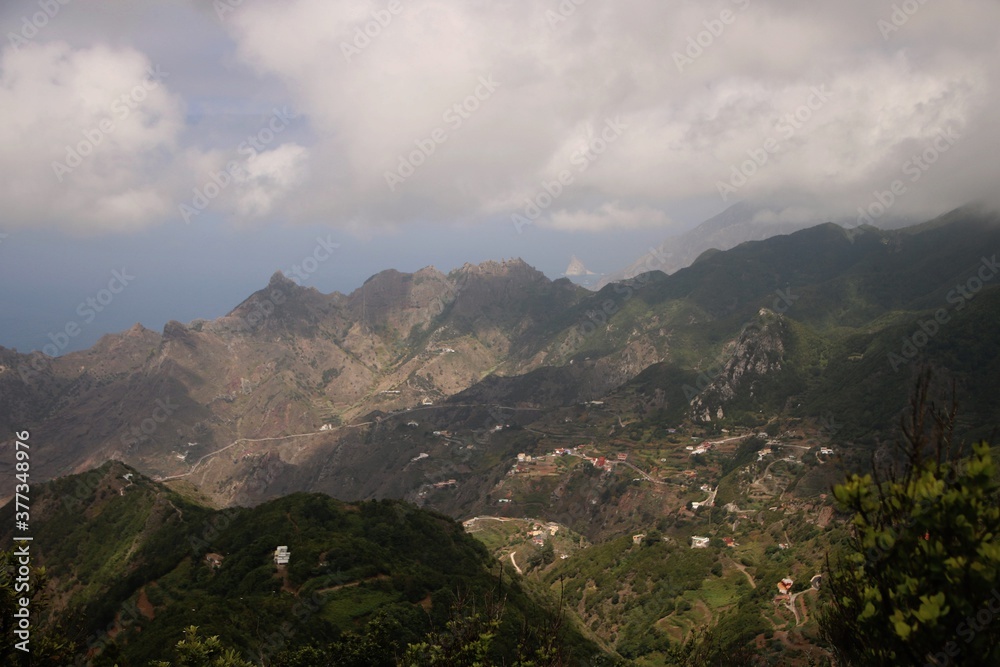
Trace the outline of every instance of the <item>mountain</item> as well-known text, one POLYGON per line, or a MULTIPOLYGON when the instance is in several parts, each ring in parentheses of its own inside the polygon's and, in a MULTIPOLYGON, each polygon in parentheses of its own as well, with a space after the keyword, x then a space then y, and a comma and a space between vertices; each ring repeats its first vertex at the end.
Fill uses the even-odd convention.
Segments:
MULTIPOLYGON (((393 665, 409 644, 433 639, 450 623, 474 623, 463 603, 498 612, 499 627, 487 655, 498 663, 546 646, 573 662, 602 653, 570 623, 551 630, 554 617, 536 595, 528 592, 510 568, 503 573, 484 548, 451 519, 392 500, 348 504, 317 494, 296 494, 249 509, 213 510, 152 481, 121 463, 112 462, 85 473, 34 486, 31 550, 34 566, 46 566, 52 600, 45 618, 33 617, 35 635, 62 632, 72 644, 73 664, 143 665, 168 657, 188 626, 196 625, 204 636, 215 636, 242 655, 272 662, 305 646, 332 644, 347 653, 357 643, 379 639, 379 649, 393 665), (285 546, 291 555, 286 565, 276 565, 274 555, 278 546, 285 546), (391 630, 392 636, 384 640, 379 633, 391 630)), ((368 653, 365 664, 385 664, 378 653, 368 653)), ((0 511, 13 527, 13 503, 0 511)))
MULTIPOLYGON (((815 621, 824 599, 816 577, 847 534, 828 493, 845 475, 890 456, 916 382, 931 372, 936 404, 957 400, 955 443, 990 437, 999 417, 1000 339, 994 333, 1000 317, 1000 216, 971 205, 922 224, 894 230, 824 224, 710 253, 669 275, 653 270, 589 293, 566 279, 551 281, 520 260, 467 265, 451 272, 379 273, 349 295, 304 289, 280 274, 219 320, 168 324, 160 334, 138 326, 57 360, 0 349, 0 419, 9 430, 31 430, 33 481, 122 459, 76 491, 58 478, 36 511, 53 528, 46 548, 60 555, 54 604, 72 628, 108 614, 154 572, 157 585, 143 588, 155 607, 158 587, 188 591, 174 580, 212 581, 175 547, 188 539, 186 518, 229 516, 205 506, 229 507, 241 529, 204 539, 216 553, 239 554, 239 580, 275 585, 266 557, 279 542, 310 538, 385 542, 383 530, 333 535, 347 516, 427 510, 436 520, 461 519, 499 561, 524 573, 524 587, 559 595, 567 615, 603 646, 641 664, 722 664, 754 646, 775 664, 822 664, 829 656, 815 621), (54 537, 68 532, 87 548, 72 553, 54 537), (82 498, 85 517, 52 508, 82 498), (103 504, 142 497, 142 501, 105 510, 103 504), (115 538, 138 533, 126 546, 115 538)), ((349 609, 371 610, 364 595, 323 617, 344 622, 349 609)), ((330 572, 300 570, 288 584, 302 587, 330 572)), ((0 472, 14 476, 13 442, 6 442, 0 472)), ((335 640, 344 624, 316 630, 319 643, 335 640)), ((198 609, 204 599, 182 593, 178 609, 198 609)), ((241 625, 226 640, 251 651, 241 625)), ((143 632, 164 651, 178 638, 143 632)), ((204 603, 219 615, 235 601, 204 603)), ((310 564, 321 546, 302 543, 310 564)), ((275 617, 288 611, 253 600, 275 617)), ((357 542, 360 555, 384 553, 357 542)), ((250 590, 228 577, 227 590, 250 590)), ((469 558, 423 552, 426 558, 469 558)))
MULTIPOLYGON (((446 276, 430 267, 411 275, 385 270, 350 295, 320 293, 298 285, 280 274, 225 316, 215 321, 169 322, 160 335, 138 325, 123 333, 106 336, 91 349, 55 358, 1 350, 0 395, 5 404, 1 420, 10 429, 45 424, 49 445, 38 451, 33 467, 41 479, 86 469, 109 459, 122 459, 160 478, 184 474, 225 446, 293 433, 315 433, 318 437, 300 441, 299 453, 323 442, 322 426, 344 424, 376 409, 391 410, 425 400, 436 401, 470 386, 495 368, 534 368, 538 362, 510 353, 521 333, 561 312, 584 292, 567 281, 552 282, 519 260, 463 266, 446 276)), ((239 495, 233 480, 251 476, 266 462, 242 448, 233 462, 237 468, 198 480, 208 493, 228 503, 239 495)))
POLYGON ((564 273, 565 276, 569 277, 592 276, 597 274, 587 269, 581 260, 575 256, 572 256, 569 264, 564 273))
POLYGON ((690 265, 704 253, 710 250, 729 250, 744 242, 760 240, 783 234, 788 234, 813 225, 820 221, 810 221, 805 217, 785 219, 776 215, 767 208, 740 201, 734 204, 722 212, 684 233, 668 238, 624 269, 604 276, 596 285, 597 290, 609 284, 632 278, 645 272, 654 270, 670 274, 690 265))
MULTIPOLYGON (((814 215, 791 207, 783 208, 770 205, 740 201, 688 231, 671 237, 649 251, 623 270, 602 276, 596 283, 596 289, 654 270, 671 274, 692 264, 706 253, 729 250, 745 242, 763 240, 776 236, 789 234, 825 222, 814 215)), ((915 224, 911 219, 889 216, 879 219, 878 224, 881 229, 896 229, 915 224)), ((835 221, 847 229, 855 229, 864 222, 847 219, 835 221)))
MULTIPOLYGON (((0 350, 4 427, 45 431, 45 442, 34 454, 33 471, 41 479, 86 469, 117 458, 158 479, 189 481, 219 505, 250 504, 299 490, 324 492, 348 500, 391 496, 418 502, 446 495, 433 506, 458 516, 484 509, 503 464, 561 410, 582 402, 638 392, 631 382, 658 376, 674 378, 634 399, 657 407, 658 420, 717 428, 758 422, 761 415, 836 420, 845 436, 871 447, 903 407, 915 373, 925 364, 958 381, 970 423, 992 424, 997 410, 973 388, 992 385, 994 339, 984 334, 996 310, 995 285, 987 280, 972 299, 955 291, 983 265, 983 249, 1000 246, 1000 228, 994 215, 966 207, 927 224, 895 231, 844 228, 827 224, 709 254, 669 276, 653 271, 590 293, 564 279, 551 281, 520 260, 467 265, 445 275, 430 267, 409 275, 385 270, 349 295, 319 293, 276 274, 267 285, 217 321, 170 322, 160 334, 140 327, 105 337, 93 348, 54 359, 0 350), (920 329, 941 308, 946 319, 925 342, 920 329), (454 478, 458 489, 441 494, 427 489, 454 478), (519 433, 492 430, 509 422, 519 433), (460 434, 448 441, 434 431, 460 434)), ((580 430, 579 438, 607 438, 606 432, 580 430)))

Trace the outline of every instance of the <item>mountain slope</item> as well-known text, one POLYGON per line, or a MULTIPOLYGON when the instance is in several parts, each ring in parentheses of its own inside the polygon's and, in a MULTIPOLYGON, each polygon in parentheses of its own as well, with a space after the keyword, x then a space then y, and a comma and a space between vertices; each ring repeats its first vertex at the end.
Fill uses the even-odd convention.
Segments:
POLYGON ((508 435, 491 433, 499 423, 526 429, 577 402, 602 399, 658 365, 683 382, 635 397, 638 404, 657 405, 658 419, 718 424, 719 416, 751 422, 764 413, 815 419, 835 417, 851 436, 870 444, 894 422, 916 371, 925 363, 957 378, 975 423, 992 423, 996 408, 969 394, 991 362, 976 355, 992 351, 987 323, 995 313, 993 269, 983 250, 1000 247, 1000 226, 995 215, 968 206, 927 224, 895 231, 843 229, 831 223, 709 254, 670 276, 654 271, 591 294, 563 279, 552 282, 519 260, 465 266, 445 276, 431 268, 409 275, 387 270, 350 295, 324 295, 275 275, 270 284, 215 322, 169 323, 161 335, 138 327, 103 339, 94 348, 55 359, 3 351, 0 382, 8 427, 46 429, 33 469, 42 479, 118 458, 157 478, 188 480, 221 505, 256 502, 299 490, 317 490, 343 498, 404 497, 417 501, 432 485, 456 479, 455 499, 441 506, 454 513, 480 509, 509 455, 526 446, 531 430, 508 435), (888 363, 927 318, 943 308, 950 321, 902 365, 888 363), (748 350, 766 342, 766 370, 744 385, 732 382, 741 364, 758 365, 748 350), (776 335, 767 340, 740 339, 748 327, 759 333, 764 311, 776 314, 776 335), (974 299, 959 294, 983 270, 974 299), (976 354, 958 353, 960 340, 971 350, 976 354))
MULTIPOLYGON (((204 635, 215 635, 244 655, 273 660, 288 648, 337 642, 346 632, 365 633, 370 622, 396 627, 395 653, 456 618, 456 601, 481 605, 500 594, 507 602, 490 655, 497 661, 528 653, 551 638, 558 651, 590 656, 598 652, 569 625, 545 637, 548 614, 509 574, 500 575, 492 557, 453 520, 394 501, 347 504, 316 494, 296 494, 250 509, 215 511, 199 506, 117 462, 95 470, 34 487, 32 551, 36 566, 46 565, 58 603, 48 623, 59 624, 77 645, 78 654, 94 660, 95 664, 146 665, 149 660, 166 657, 188 625, 197 625, 204 635), (291 555, 288 566, 276 566, 272 559, 276 546, 287 546, 291 555)), ((12 503, 0 511, 13 526, 12 503)))
POLYGON ((804 220, 786 221, 776 217, 765 209, 743 202, 737 202, 721 213, 703 222, 691 230, 669 238, 624 269, 602 277, 595 287, 600 289, 609 284, 632 278, 654 269, 670 275, 692 264, 708 250, 728 250, 744 242, 765 239, 782 234, 789 234, 817 223, 804 220))
MULTIPOLYGON (((34 471, 43 478, 79 470, 116 457, 162 477, 183 474, 221 449, 244 438, 259 439, 294 433, 319 433, 324 424, 339 424, 370 412, 443 397, 461 391, 501 364, 531 369, 534 361, 511 357, 510 348, 521 332, 561 311, 585 292, 566 281, 551 282, 519 260, 461 267, 447 276, 429 267, 412 275, 389 271, 376 275, 348 297, 300 287, 280 274, 218 321, 169 322, 160 335, 138 326, 104 338, 93 348, 54 359, 0 350, 0 395, 5 404, 2 420, 8 427, 25 428, 44 423, 49 437, 37 454, 34 471)), ((227 473, 198 481, 225 503, 234 500, 227 473)))

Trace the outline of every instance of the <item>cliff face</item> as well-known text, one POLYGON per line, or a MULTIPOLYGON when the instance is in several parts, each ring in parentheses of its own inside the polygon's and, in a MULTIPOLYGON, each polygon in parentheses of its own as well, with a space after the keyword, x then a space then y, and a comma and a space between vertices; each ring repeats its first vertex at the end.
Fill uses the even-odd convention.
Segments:
POLYGON ((728 357, 719 367, 706 369, 699 377, 698 386, 684 389, 690 401, 690 413, 695 420, 705 422, 724 418, 726 406, 737 398, 753 399, 760 383, 783 370, 785 366, 787 324, 782 316, 765 309, 761 309, 756 320, 744 327, 739 336, 728 344, 724 350, 728 357))
POLYGON ((25 355, 0 348, 0 421, 11 430, 44 425, 46 436, 34 458, 33 472, 41 479, 68 474, 116 457, 156 477, 186 476, 223 504, 246 496, 245 482, 280 460, 285 465, 335 446, 341 434, 325 431, 322 437, 303 436, 293 447, 266 439, 291 434, 319 434, 325 426, 357 421, 373 410, 387 411, 439 400, 468 388, 503 363, 525 372, 540 365, 535 359, 511 356, 512 343, 523 331, 543 324, 577 301, 583 292, 563 281, 553 282, 519 259, 463 266, 447 276, 430 266, 411 275, 392 270, 377 273, 351 294, 326 294, 299 285, 280 273, 223 317, 213 321, 168 322, 160 334, 138 326, 101 339, 93 348, 56 358, 39 354, 25 355), (233 444, 229 456, 213 454, 233 444))
MULTIPOLYGON (((268 284, 217 321, 169 322, 161 334, 138 327, 105 337, 90 349, 55 358, 0 349, 0 424, 8 433, 26 429, 39 438, 32 448, 32 474, 40 479, 69 474, 116 457, 152 477, 186 479, 221 504, 254 502, 294 490, 322 490, 343 498, 406 496, 426 483, 460 479, 471 494, 501 466, 499 456, 467 435, 585 401, 602 399, 637 377, 635 404, 673 426, 687 419, 748 423, 795 408, 808 417, 832 411, 864 433, 870 424, 893 424, 886 396, 905 397, 910 380, 885 362, 928 311, 947 302, 948 291, 982 261, 983 248, 1000 247, 1000 223, 959 213, 917 231, 889 234, 868 228, 850 242, 841 228, 828 225, 714 254, 671 276, 653 273, 591 293, 563 278, 553 282, 520 260, 463 266, 446 275, 430 267, 412 274, 384 270, 350 294, 323 294, 275 273, 268 284), (437 432, 456 432, 464 425, 467 440, 443 439, 437 432), (518 410, 493 415, 497 403, 518 410), (445 400, 470 388, 457 402, 445 400)), ((920 354, 929 361, 951 366, 973 386, 991 386, 998 374, 990 332, 1000 300, 992 286, 959 310, 920 354)), ((968 402, 980 423, 990 423, 997 405, 976 395, 968 402)), ((13 474, 13 457, 0 457, 0 474, 13 474)), ((579 438, 609 437, 580 429, 579 438)))

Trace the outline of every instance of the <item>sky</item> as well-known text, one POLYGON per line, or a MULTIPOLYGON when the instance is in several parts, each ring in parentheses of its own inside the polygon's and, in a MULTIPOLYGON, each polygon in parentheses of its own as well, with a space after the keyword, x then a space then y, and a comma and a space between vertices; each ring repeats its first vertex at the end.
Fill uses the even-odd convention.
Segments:
POLYGON ((379 270, 453 269, 465 263, 519 256, 555 279, 575 254, 593 271, 610 273, 630 263, 649 248, 745 199, 814 219, 853 220, 899 217, 927 219, 974 200, 996 200, 1000 55, 1000 3, 990 0, 797 3, 790 0, 572 0, 447 2, 432 0, 171 0, 4 0, 0 16, 0 346, 62 354, 138 322, 158 331, 166 321, 219 317, 266 283, 272 273, 321 257, 299 281, 326 292, 349 292, 379 270))

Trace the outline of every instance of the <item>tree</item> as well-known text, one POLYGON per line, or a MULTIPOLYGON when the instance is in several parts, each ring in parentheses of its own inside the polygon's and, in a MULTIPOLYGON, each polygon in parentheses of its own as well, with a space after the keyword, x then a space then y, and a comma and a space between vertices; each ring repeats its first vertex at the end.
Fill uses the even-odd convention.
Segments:
POLYGON ((768 625, 760 607, 747 599, 739 603, 736 608, 723 614, 715 626, 694 633, 676 654, 668 657, 673 661, 667 664, 683 665, 685 667, 753 667, 764 664, 754 643, 755 638, 767 630, 768 625))
POLYGON ((977 443, 968 458, 952 440, 956 410, 954 398, 946 411, 928 404, 929 375, 919 379, 908 416, 902 423, 903 438, 895 462, 873 462, 871 475, 853 475, 833 490, 839 506, 853 514, 852 533, 846 553, 834 561, 828 555, 829 587, 833 602, 821 620, 822 630, 843 665, 969 665, 1000 664, 1000 577, 1000 487, 997 482, 997 469, 987 443, 977 443))
POLYGON ((555 558, 555 554, 553 545, 551 541, 547 540, 541 550, 541 556, 543 565, 548 565, 554 562, 555 558))
POLYGON ((254 667, 252 663, 243 659, 235 649, 225 649, 217 636, 205 638, 199 635, 197 626, 190 626, 184 630, 184 638, 179 641, 176 646, 176 662, 160 661, 154 662, 152 667, 254 667))
POLYGON ((400 664, 409 667, 438 666, 470 667, 488 664, 493 642, 502 620, 506 599, 506 595, 496 597, 488 596, 485 604, 478 608, 474 601, 470 601, 464 596, 457 597, 451 611, 451 616, 443 631, 433 631, 427 635, 425 641, 409 645, 400 664))
POLYGON ((69 664, 74 660, 75 646, 47 617, 51 606, 48 576, 45 567, 31 568, 26 581, 20 578, 21 563, 14 551, 0 551, 0 665, 37 664, 69 664), (19 617, 14 615, 24 609, 30 610, 30 639, 27 645, 30 653, 19 650, 16 645, 23 640, 14 633, 19 627, 19 617), (28 593, 16 585, 28 583, 28 593), (26 597, 29 603, 23 608, 20 601, 26 597))

